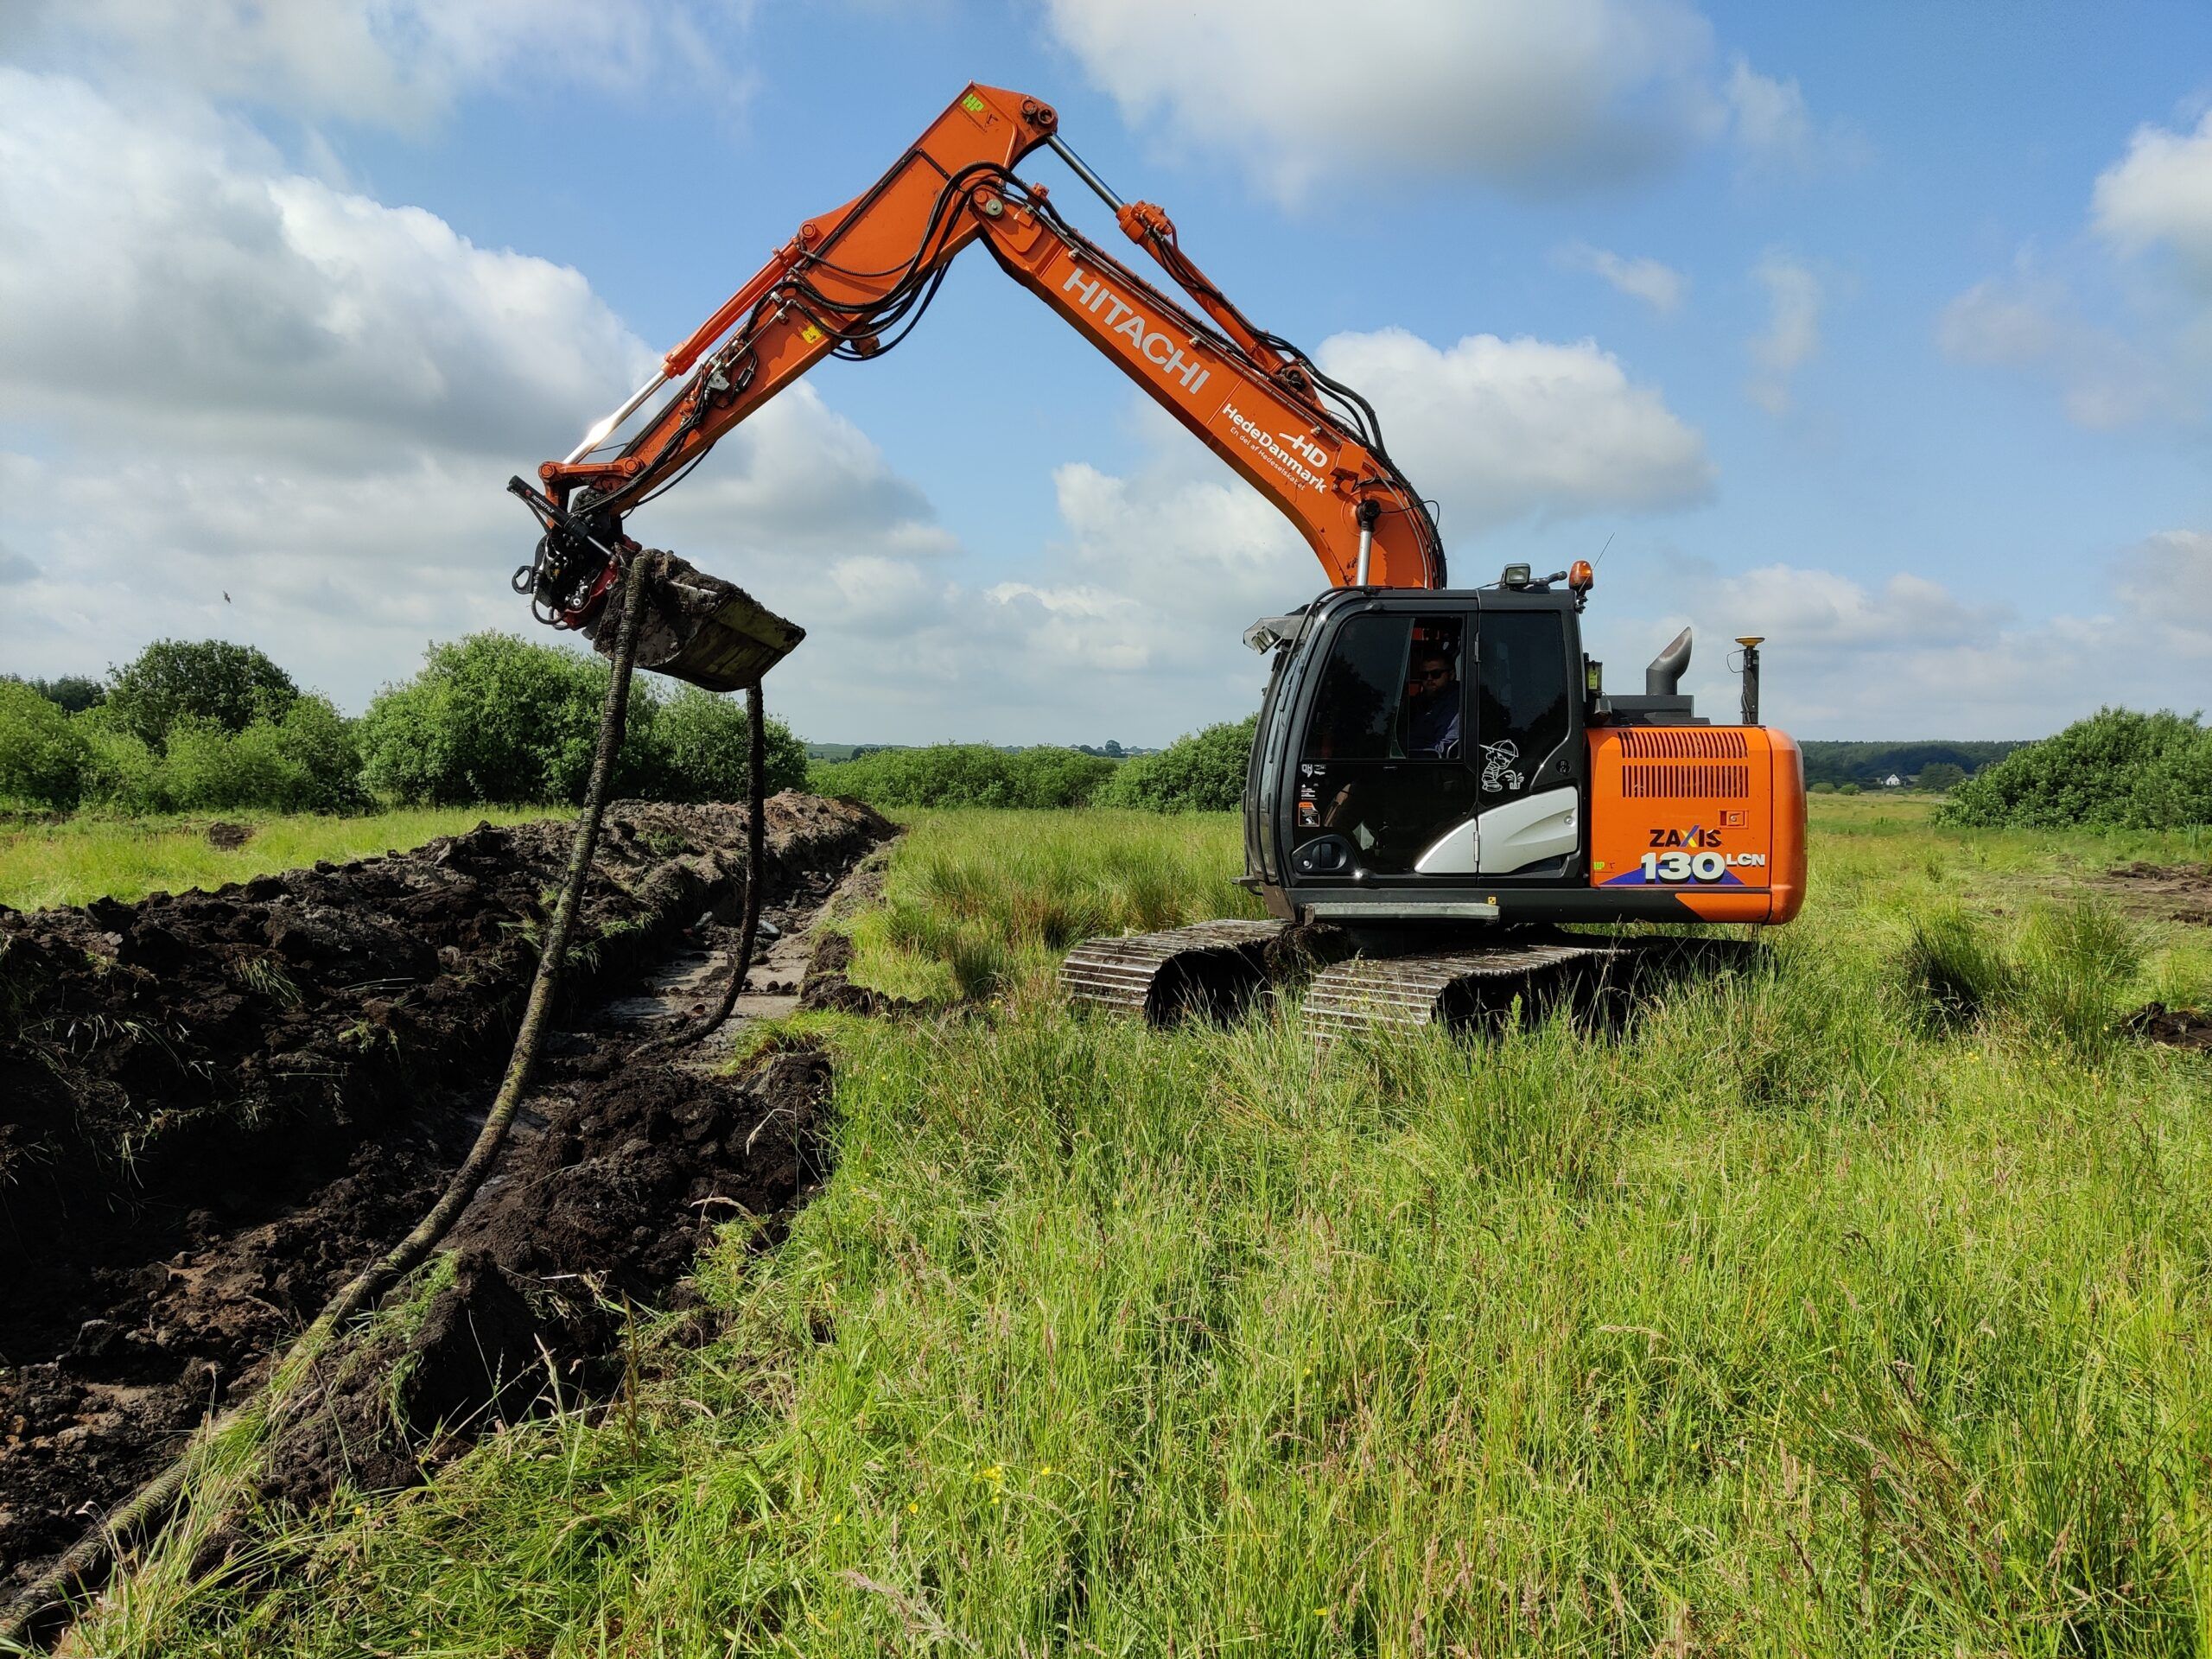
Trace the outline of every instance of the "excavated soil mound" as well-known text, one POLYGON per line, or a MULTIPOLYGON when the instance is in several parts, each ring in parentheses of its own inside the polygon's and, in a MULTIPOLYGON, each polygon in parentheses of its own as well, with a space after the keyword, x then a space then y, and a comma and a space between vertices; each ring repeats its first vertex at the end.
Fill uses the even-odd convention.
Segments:
POLYGON ((365 1490, 412 1484, 484 1430, 556 1399, 569 1405, 613 1393, 622 1382, 628 1309, 662 1303, 718 1225, 749 1217, 774 1224, 818 1174, 819 1126, 831 1084, 828 1057, 808 1047, 772 1054, 738 1080, 659 1066, 567 1086, 572 1098, 501 1180, 480 1198, 455 1231, 452 1274, 411 1326, 365 1347, 300 1409, 269 1465, 264 1497, 307 1507, 346 1482, 365 1490))
POLYGON ((879 1018, 922 1017, 935 1012, 928 1004, 897 997, 853 982, 849 976, 855 957, 851 938, 841 933, 823 932, 815 945, 798 991, 801 1010, 844 1013, 879 1018))
POLYGON ((2126 1022, 2128 1031, 2150 1041, 2212 1056, 2212 1014, 2202 1010, 2175 1009, 2154 1001, 2136 1011, 2126 1022))
MULTIPOLYGON (((533 943, 566 863, 571 826, 553 821, 442 838, 411 854, 260 878, 219 890, 26 914, 0 909, 0 1592, 22 1580, 175 1452, 181 1433, 254 1380, 265 1359, 371 1255, 390 1245, 427 1206, 473 1135, 506 1057, 535 962, 533 943)), ((628 986, 701 922, 734 917, 744 892, 744 809, 622 803, 609 810, 564 990, 570 1019, 628 986)), ((763 906, 794 925, 891 826, 865 808, 787 792, 769 802, 763 906)), ((605 1070, 620 1043, 569 1042, 568 1065, 605 1070)))
POLYGON ((2199 925, 2212 925, 2212 867, 2196 865, 2164 867, 2139 861, 2107 870, 2102 885, 2133 903, 2171 920, 2199 925))

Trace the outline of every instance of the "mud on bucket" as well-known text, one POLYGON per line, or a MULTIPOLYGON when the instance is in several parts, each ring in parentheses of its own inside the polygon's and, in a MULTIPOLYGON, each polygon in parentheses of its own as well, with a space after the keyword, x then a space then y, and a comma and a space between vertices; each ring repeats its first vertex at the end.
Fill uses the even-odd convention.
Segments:
MULTIPOLYGON (((673 554, 661 553, 663 575, 645 588, 636 665, 718 692, 753 686, 805 637, 804 629, 766 609, 739 587, 699 570, 673 554)), ((591 630, 594 649, 603 655, 613 656, 617 631, 615 606, 606 606, 591 630)))

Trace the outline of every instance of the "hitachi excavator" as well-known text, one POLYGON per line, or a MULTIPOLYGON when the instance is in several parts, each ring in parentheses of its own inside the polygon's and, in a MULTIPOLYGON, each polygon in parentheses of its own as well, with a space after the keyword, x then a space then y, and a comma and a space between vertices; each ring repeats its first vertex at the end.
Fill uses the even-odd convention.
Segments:
MULTIPOLYGON (((1063 141, 1052 107, 1020 93, 971 84, 867 192, 810 219, 569 455, 512 484, 541 522, 536 559, 516 575, 543 621, 593 631, 635 543, 624 531, 626 516, 682 478, 720 438, 825 357, 869 359, 892 348, 919 320, 957 254, 980 240, 996 261, 1287 516, 1321 561, 1331 591, 1245 633, 1272 662, 1244 798, 1245 876, 1274 920, 1225 920, 1084 944, 1063 965, 1071 999, 1166 1018, 1195 1007, 1230 1008, 1290 964, 1309 974, 1307 1017, 1324 1034, 1463 1019, 1548 982, 1618 963, 1634 943, 1567 925, 1627 922, 1786 924, 1805 889, 1803 782, 1796 744, 1757 720, 1758 644, 1745 639, 1742 722, 1708 724, 1677 690, 1690 653, 1688 629, 1649 668, 1642 694, 1609 695, 1578 622, 1593 583, 1587 563, 1543 577, 1512 564, 1492 583, 1452 588, 1433 514, 1387 452, 1374 408, 1290 342, 1253 324, 1189 258, 1160 207, 1121 200, 1063 141), (1015 165, 1049 147, 1187 297, 1179 301, 1080 232, 1015 165), (625 424, 673 384, 632 436, 616 442, 625 424)), ((738 590, 679 565, 644 665, 717 690, 753 682, 802 636, 738 590)))

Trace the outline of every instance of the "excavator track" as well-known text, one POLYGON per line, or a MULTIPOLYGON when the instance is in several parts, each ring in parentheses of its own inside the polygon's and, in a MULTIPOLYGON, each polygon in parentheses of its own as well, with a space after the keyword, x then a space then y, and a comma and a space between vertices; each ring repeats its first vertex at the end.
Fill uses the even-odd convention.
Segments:
POLYGON ((1352 958, 1320 970, 1309 985, 1305 1005, 1306 1023, 1317 1041, 1433 1025, 1465 1026, 1507 1010, 1516 997, 1526 1001, 1566 987, 1569 976, 1602 973, 1630 954, 1627 947, 1599 942, 1502 943, 1454 952, 1352 958))
MULTIPOLYGON (((1526 1002, 1629 964, 1630 945, 1557 938, 1471 944, 1456 950, 1353 957, 1315 970, 1305 1000, 1305 1021, 1316 1040, 1325 1042, 1358 1034, 1435 1025, 1465 1027, 1506 1011, 1516 997, 1526 1002)), ((1071 1003, 1141 1015, 1153 1025, 1167 1025, 1194 1014, 1222 1019, 1238 1014, 1284 965, 1269 948, 1283 931, 1280 923, 1218 919, 1171 930, 1086 941, 1064 959, 1062 988, 1071 1003)))
POLYGON ((1267 979, 1266 950, 1282 930, 1274 921, 1220 919, 1168 930, 1085 941, 1064 960, 1060 975, 1063 991, 1071 1003, 1139 1014, 1154 1025, 1168 1025, 1192 1013, 1224 1018, 1240 1010, 1262 986, 1267 979))

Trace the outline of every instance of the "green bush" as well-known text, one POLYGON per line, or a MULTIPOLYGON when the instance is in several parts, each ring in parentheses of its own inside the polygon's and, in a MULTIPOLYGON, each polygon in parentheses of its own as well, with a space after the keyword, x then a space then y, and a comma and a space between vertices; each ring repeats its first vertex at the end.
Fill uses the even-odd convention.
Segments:
POLYGON ((188 718, 172 728, 156 786, 172 810, 227 810, 251 808, 283 811, 334 811, 365 804, 352 732, 332 704, 320 696, 302 696, 277 719, 257 718, 238 733, 226 732, 213 721, 188 718))
MULTIPOLYGON (((644 791, 659 798, 683 802, 740 801, 747 798, 750 722, 742 701, 685 684, 653 715, 646 747, 652 776, 644 791)), ((765 748, 767 791, 804 787, 810 774, 805 747, 784 722, 770 715, 766 721, 765 748)))
POLYGON ((914 749, 880 750, 844 762, 817 763, 809 770, 810 787, 820 794, 853 797, 880 808, 974 806, 1049 809, 1085 805, 1116 770, 1116 762, 1070 749, 1038 748, 1009 753, 983 745, 944 744, 914 749))
POLYGON ((1157 754, 1138 757, 1125 763, 1097 794, 1097 804, 1163 811, 1232 810, 1240 808, 1257 720, 1256 714, 1240 722, 1217 724, 1183 737, 1157 754))
POLYGON ((87 741, 87 755, 80 791, 80 802, 125 813, 152 813, 175 810, 167 792, 162 758, 133 732, 114 728, 96 719, 80 717, 75 723, 87 741))
POLYGON ((279 719, 301 694, 288 674, 259 650, 219 640, 188 641, 163 640, 149 645, 129 665, 113 671, 101 713, 115 729, 129 731, 157 753, 164 747, 172 728, 183 719, 209 722, 226 732, 239 733, 257 718, 279 719))
MULTIPOLYGON (((41 687, 0 677, 0 798, 64 808, 86 803, 123 812, 352 810, 381 795, 398 804, 434 806, 579 801, 586 786, 611 667, 598 657, 489 632, 431 648, 416 677, 381 691, 361 721, 349 723, 325 697, 303 694, 262 653, 219 642, 159 642, 117 674, 106 701, 72 717, 41 687)), ((686 686, 669 696, 642 674, 633 683, 615 788, 621 793, 685 802, 744 799, 749 733, 742 702, 686 686)), ((1062 751, 1015 758, 1020 786, 1011 804, 1069 804, 1057 796, 1096 782, 1063 778, 1062 751)), ((804 747, 784 722, 771 719, 766 734, 769 790, 803 786, 808 778, 804 747)), ((1109 772, 1112 762, 1074 757, 1084 767, 1109 772)))
MULTIPOLYGON (((598 658, 493 631, 429 647, 423 667, 413 678, 380 691, 359 722, 363 782, 377 794, 410 804, 580 801, 586 788, 610 665, 598 658)), ((633 684, 624 742, 625 774, 649 771, 651 760, 636 740, 651 726, 658 705, 648 687, 633 684)))
MULTIPOLYGON (((415 677, 380 691, 359 724, 362 779, 368 791, 401 803, 423 805, 581 801, 588 781, 612 666, 601 658, 489 631, 432 647, 415 677)), ((742 702, 685 685, 666 700, 648 675, 632 681, 614 787, 622 794, 688 802, 744 799, 749 732, 742 702)), ((771 717, 766 737, 770 791, 804 785, 809 774, 804 745, 784 723, 771 717)))
POLYGON ((1010 756, 1018 793, 1017 805, 1043 807, 1077 807, 1092 804, 1101 788, 1110 781, 1121 763, 1071 748, 1044 747, 1025 750, 1010 756))
POLYGON ((31 687, 16 681, 0 682, 0 798, 66 810, 77 804, 90 749, 85 735, 60 707, 31 687))
POLYGON ((235 733, 210 719, 186 715, 171 725, 165 750, 156 751, 136 733, 92 715, 72 722, 86 749, 78 791, 80 804, 128 813, 257 810, 296 812, 340 812, 369 804, 359 779, 359 763, 351 726, 326 698, 310 694, 298 698, 278 717, 258 717, 235 733))
POLYGON ((2212 823, 2212 732, 2196 719, 2165 711, 2152 714, 2107 708, 2048 739, 2023 747, 1959 785, 1937 816, 1942 823, 1970 827, 2169 829, 2212 823))

